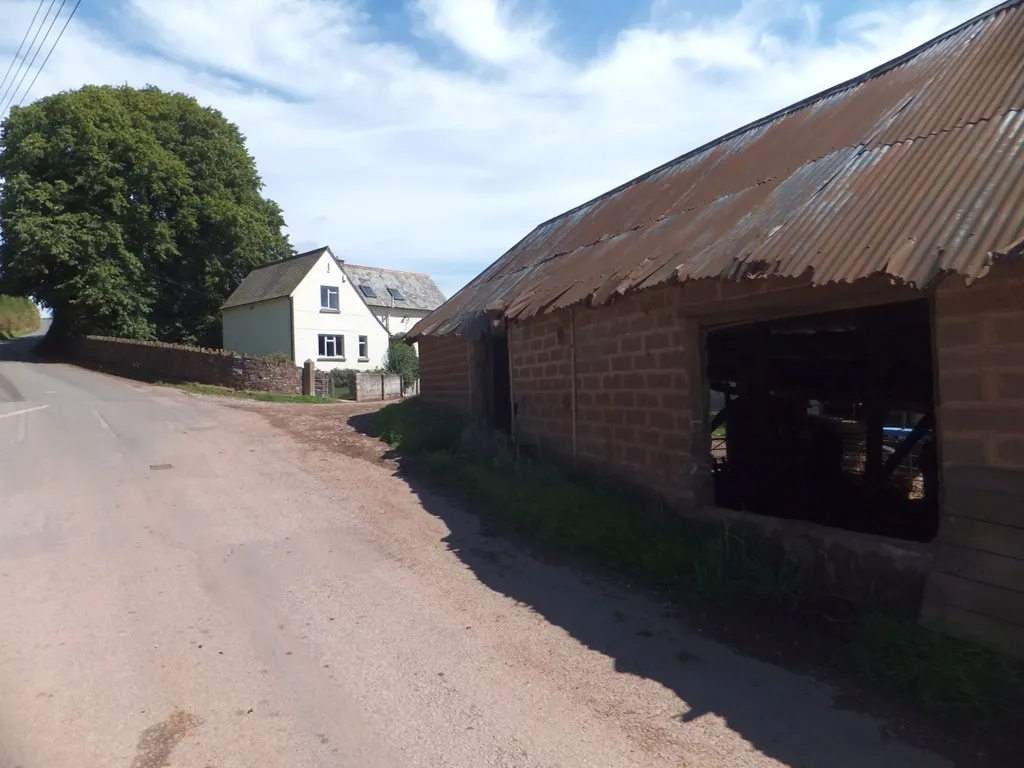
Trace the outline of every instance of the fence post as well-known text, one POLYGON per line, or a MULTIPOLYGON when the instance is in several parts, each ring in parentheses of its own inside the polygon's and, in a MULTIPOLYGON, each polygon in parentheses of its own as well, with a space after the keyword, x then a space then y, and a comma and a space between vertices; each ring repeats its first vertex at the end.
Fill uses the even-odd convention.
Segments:
POLYGON ((315 373, 316 375, 315 363, 311 358, 304 363, 302 372, 301 395, 315 395, 315 373))

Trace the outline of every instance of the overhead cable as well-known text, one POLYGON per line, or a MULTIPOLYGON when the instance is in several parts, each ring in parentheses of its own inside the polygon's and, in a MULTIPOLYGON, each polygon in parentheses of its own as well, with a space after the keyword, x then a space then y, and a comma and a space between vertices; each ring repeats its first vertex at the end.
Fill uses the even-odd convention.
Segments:
POLYGON ((71 12, 65 21, 57 37, 54 41, 28 87, 22 95, 18 104, 19 108, 34 86, 39 76, 45 67, 56 47, 81 4, 82 0, 77 1, 71 12))
POLYGON ((35 47, 40 32, 50 16, 50 12, 56 4, 56 0, 51 0, 46 12, 37 29, 28 48, 21 60, 13 78, 4 95, 0 96, 0 115, 4 114, 15 98, 34 63, 42 47, 45 43, 60 12, 68 0, 61 0, 61 4, 57 11, 54 15, 39 47, 35 47), (26 60, 34 47, 34 52, 26 67, 26 60), (18 80, 18 73, 22 74, 18 80))
MULTIPOLYGON (((34 25, 39 12, 44 4, 45 0, 39 0, 39 3, 22 39, 20 44, 9 65, 2 80, 0 80, 0 91, 2 91, 14 66, 19 60, 26 40, 34 25)), ((2 100, 3 96, 0 96, 0 100, 2 100)))

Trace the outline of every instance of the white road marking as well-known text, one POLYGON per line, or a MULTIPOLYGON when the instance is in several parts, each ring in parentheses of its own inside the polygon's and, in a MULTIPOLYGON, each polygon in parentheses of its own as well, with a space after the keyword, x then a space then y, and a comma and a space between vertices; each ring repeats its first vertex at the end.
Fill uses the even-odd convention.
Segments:
POLYGON ((17 422, 15 422, 17 426, 16 428, 17 432, 15 439, 11 440, 8 444, 12 445, 26 441, 27 433, 27 419, 22 419, 17 422))
POLYGON ((92 413, 97 419, 103 428, 109 431, 111 429, 109 425, 99 412, 95 409, 92 409, 92 413))
POLYGON ((51 407, 48 405, 43 405, 34 407, 8 413, 0 414, 0 419, 15 416, 45 409, 51 407))

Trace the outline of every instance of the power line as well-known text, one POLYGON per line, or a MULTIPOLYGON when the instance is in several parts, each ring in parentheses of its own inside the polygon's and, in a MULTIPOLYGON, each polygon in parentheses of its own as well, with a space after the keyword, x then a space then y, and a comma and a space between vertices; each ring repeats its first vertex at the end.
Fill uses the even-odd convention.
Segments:
MULTIPOLYGON (((32 67, 39 52, 45 43, 60 12, 68 0, 62 0, 60 8, 54 16, 39 47, 35 50, 27 67, 20 66, 15 74, 17 79, 17 73, 21 71, 21 77, 15 86, 13 78, 12 85, 8 87, 9 99, 6 93, 0 100, 0 115, 4 114, 13 101, 16 95, 32 67)), ((40 32, 57 0, 52 0, 29 46, 29 51, 34 47, 40 32)), ((24 66, 24 57, 20 63, 24 66)), ((24 54, 27 58, 28 52, 24 54)))
MULTIPOLYGON (((68 0, 61 0, 61 3, 49 24, 43 37, 31 58, 28 65, 24 70, 19 81, 11 93, 9 99, 4 105, 0 106, 0 114, 4 114, 6 110, 13 106, 14 102, 21 87, 27 77, 32 70, 36 59, 46 43, 55 24, 68 0)), ((51 0, 51 9, 57 0, 51 0)), ((44 24, 49 13, 49 8, 47 14, 43 19, 44 24)))
POLYGON ((77 1, 70 14, 66 19, 63 26, 39 68, 36 72, 28 87, 19 100, 18 105, 20 107, 25 99, 32 90, 39 76, 42 72, 56 47, 81 4, 82 0, 77 1))
POLYGON ((2 80, 0 80, 0 89, 3 89, 12 70, 15 63, 19 61, 19 57, 30 32, 42 7, 45 0, 40 0, 33 17, 28 26, 20 44, 9 65, 2 80))
MULTIPOLYGON (((55 4, 56 0, 50 0, 50 4, 47 9, 39 25, 36 29, 32 39, 24 54, 18 62, 18 66, 14 73, 3 94, 0 94, 0 116, 5 112, 3 105, 14 88, 19 75, 23 70, 30 53, 35 45, 39 34, 44 24, 55 4)), ((31 32, 31 24, 29 30, 31 32)))

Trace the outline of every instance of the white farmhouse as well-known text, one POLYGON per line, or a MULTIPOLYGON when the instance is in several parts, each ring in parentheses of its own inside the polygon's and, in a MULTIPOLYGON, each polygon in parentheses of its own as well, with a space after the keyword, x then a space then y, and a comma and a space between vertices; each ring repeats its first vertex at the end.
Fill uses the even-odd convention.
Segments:
POLYGON ((445 298, 431 276, 427 274, 356 265, 345 262, 342 267, 368 305, 391 335, 404 335, 419 321, 445 302, 445 298))
POLYGON ((389 333, 327 246, 278 261, 253 270, 222 306, 223 345, 225 349, 256 356, 284 354, 300 366, 309 358, 315 361, 318 369, 327 370, 338 368, 370 370, 381 366, 388 347, 389 333))

